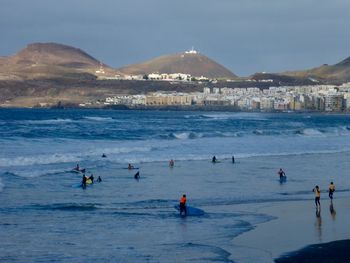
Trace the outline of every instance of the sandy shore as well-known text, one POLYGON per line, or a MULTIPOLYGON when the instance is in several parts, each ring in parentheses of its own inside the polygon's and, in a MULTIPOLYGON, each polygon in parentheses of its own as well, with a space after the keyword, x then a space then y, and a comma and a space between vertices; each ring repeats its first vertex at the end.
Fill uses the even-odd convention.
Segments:
MULTIPOLYGON (((245 233, 233 240, 233 243, 238 249, 231 255, 235 262, 257 262, 256 259, 259 258, 259 262, 272 262, 276 259, 284 255, 285 256, 290 252, 298 250, 312 244, 328 243, 332 241, 349 239, 350 235, 350 229, 348 226, 348 221, 350 217, 350 198, 341 198, 333 200, 333 208, 329 199, 324 197, 321 201, 321 210, 319 214, 316 214, 316 210, 312 199, 305 201, 295 201, 281 202, 258 209, 259 213, 265 213, 276 217, 276 219, 259 225, 253 230, 245 233)), ((338 244, 332 244, 331 246, 323 245, 323 251, 319 250, 319 255, 323 255, 323 259, 327 259, 327 255, 331 256, 330 252, 335 250, 338 244)), ((297 254, 304 254, 302 258, 307 259, 312 255, 313 247, 310 247, 297 254)), ((339 260, 344 258, 344 253, 338 254, 339 260)), ((350 251, 348 251, 346 256, 350 261, 350 251)), ((299 262, 301 261, 279 261, 277 262, 299 262)), ((314 261, 304 261, 307 262, 316 262, 314 261)))

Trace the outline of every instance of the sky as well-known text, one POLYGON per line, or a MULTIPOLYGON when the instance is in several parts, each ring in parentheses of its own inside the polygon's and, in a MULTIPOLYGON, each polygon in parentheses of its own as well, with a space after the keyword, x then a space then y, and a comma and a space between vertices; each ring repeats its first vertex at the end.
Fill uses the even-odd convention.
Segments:
POLYGON ((282 72, 287 70, 306 69, 326 64, 334 64, 350 56, 350 0, 124 0, 0 0, 0 56, 13 55, 28 44, 36 42, 55 42, 69 45, 82 49, 97 59, 115 68, 148 60, 161 55, 177 53, 194 48, 203 54, 213 59, 240 76, 246 76, 259 72, 282 72))

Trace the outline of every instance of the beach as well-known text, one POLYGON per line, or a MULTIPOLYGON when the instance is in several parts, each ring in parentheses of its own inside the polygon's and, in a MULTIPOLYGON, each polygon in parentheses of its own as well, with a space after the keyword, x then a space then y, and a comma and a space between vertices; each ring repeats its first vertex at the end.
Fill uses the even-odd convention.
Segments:
MULTIPOLYGON (((348 219, 350 215, 350 207, 349 198, 341 198, 334 200, 332 204, 325 193, 321 205, 320 214, 316 214, 316 210, 311 198, 306 201, 294 201, 279 203, 260 208, 259 212, 268 214, 276 218, 275 219, 259 225, 253 230, 243 234, 235 239, 233 244, 243 249, 238 254, 247 256, 244 258, 234 257, 236 262, 253 262, 254 258, 258 257, 263 262, 271 262, 281 256, 291 256, 287 253, 301 249, 309 245, 316 244, 326 243, 337 240, 344 240, 349 239, 350 231, 347 225, 348 219)), ((341 259, 350 259, 350 254, 347 250, 342 253, 332 253, 336 246, 328 250, 326 246, 321 253, 321 249, 311 257, 305 255, 304 262, 315 262, 316 258, 319 260, 326 254, 334 254, 331 259, 341 263, 341 259)), ((303 262, 302 257, 296 262, 303 262)), ((294 262, 281 260, 280 262, 294 262)), ((303 251, 306 255, 308 250, 303 251)))
POLYGON ((30 110, 17 115, 17 120, 0 119, 3 124, 0 129, 2 146, 0 153, 0 195, 2 202, 0 206, 0 262, 45 262, 55 260, 63 262, 248 262, 271 262, 280 257, 309 245, 348 239, 350 235, 347 226, 350 191, 350 183, 348 178, 350 151, 347 129, 343 128, 348 117, 318 116, 301 119, 299 115, 280 116, 225 113, 221 114, 182 112, 155 112, 151 118, 148 113, 79 111, 41 112, 35 120, 30 110), (183 193, 187 195, 187 205, 204 211, 204 215, 181 217, 175 207, 183 193), (86 175, 101 176, 102 182, 81 188, 82 174, 71 171, 77 164, 86 169, 86 175), (316 217, 313 190, 316 184, 321 187, 321 215, 316 217), (330 214, 327 186, 332 179, 336 186, 333 204, 335 215, 330 214), (280 182, 277 172, 282 167, 286 173, 287 181, 280 182), (285 127, 276 134, 270 135, 271 126, 285 127), (243 134, 236 136, 232 130, 238 125, 243 134), (213 164, 211 153, 215 152, 218 162, 213 164), (174 168, 169 167, 168 161, 173 158, 175 162, 174 168), (140 172, 140 180, 133 179, 136 172, 140 172), (136 169, 127 169, 130 162, 136 169), (305 133, 291 131, 292 127, 305 133), (232 152, 235 157, 235 164, 231 160, 232 152), (322 129, 316 126, 323 121, 322 129), (302 148, 304 141, 308 147, 302 148))

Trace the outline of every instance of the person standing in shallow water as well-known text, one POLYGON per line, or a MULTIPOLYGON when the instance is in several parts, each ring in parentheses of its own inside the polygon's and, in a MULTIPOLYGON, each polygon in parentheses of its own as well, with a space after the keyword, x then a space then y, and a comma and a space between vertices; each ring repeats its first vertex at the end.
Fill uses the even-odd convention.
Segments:
POLYGON ((83 174, 82 179, 82 187, 85 188, 86 186, 86 182, 87 178, 86 178, 85 174, 83 174))
POLYGON ((280 180, 282 180, 285 175, 286 175, 282 168, 280 168, 278 172, 279 178, 280 176, 280 180))
POLYGON ((333 194, 335 190, 335 186, 333 182, 331 182, 329 186, 329 190, 328 188, 329 193, 329 197, 332 201, 333 197, 333 194))
POLYGON ((186 196, 185 194, 181 197, 179 205, 180 211, 180 215, 184 214, 185 216, 187 213, 186 204, 187 198, 186 200, 186 196))
POLYGON ((232 158, 232 163, 235 163, 235 159, 233 155, 232 158))
POLYGON ((314 189, 313 190, 313 191, 315 195, 315 202, 316 208, 320 208, 320 196, 321 192, 318 185, 316 185, 314 189))

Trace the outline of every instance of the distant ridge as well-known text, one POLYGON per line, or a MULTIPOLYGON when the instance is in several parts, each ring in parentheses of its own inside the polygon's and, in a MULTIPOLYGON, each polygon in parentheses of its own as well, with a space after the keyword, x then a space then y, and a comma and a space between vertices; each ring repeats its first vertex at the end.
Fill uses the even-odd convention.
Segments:
POLYGON ((82 74, 90 74, 92 78, 94 74, 101 66, 107 71, 115 71, 106 65, 101 63, 93 57, 80 49, 65 45, 56 43, 33 43, 12 56, 0 58, 0 77, 17 78, 28 78, 32 79, 39 78, 64 77, 74 77, 82 76, 82 74))
POLYGON ((311 78, 322 81, 328 81, 332 82, 336 81, 341 82, 349 82, 350 80, 350 57, 347 58, 338 63, 333 65, 329 65, 325 64, 319 67, 307 70, 295 71, 290 71, 282 73, 280 73, 284 75, 296 77, 311 78))
POLYGON ((158 73, 182 73, 189 74, 193 76, 198 77, 202 76, 212 78, 225 78, 234 79, 238 77, 233 73, 221 65, 209 58, 204 55, 192 50, 193 51, 179 53, 170 55, 164 55, 148 61, 139 64, 135 64, 123 67, 119 69, 122 73, 129 74, 148 74, 157 72, 158 73))

